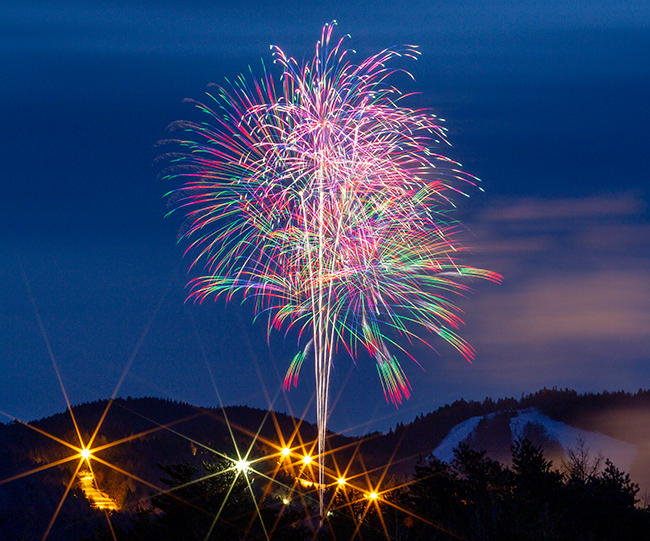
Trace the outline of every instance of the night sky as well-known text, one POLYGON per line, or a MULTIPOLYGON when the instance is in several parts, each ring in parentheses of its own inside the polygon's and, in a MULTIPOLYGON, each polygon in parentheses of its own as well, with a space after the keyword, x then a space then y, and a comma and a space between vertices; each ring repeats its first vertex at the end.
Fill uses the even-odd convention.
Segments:
POLYGON ((485 193, 470 189, 470 199, 460 198, 457 216, 466 226, 467 263, 502 273, 504 284, 478 283, 467 299, 459 299, 467 324, 461 333, 478 351, 473 365, 439 340, 433 340, 438 352, 415 350, 422 368, 404 358, 403 365, 413 387, 413 397, 398 410, 385 402, 373 360, 361 356, 355 366, 344 354, 335 359, 331 429, 356 433, 385 429, 458 399, 515 396, 554 386, 581 391, 636 390, 650 387, 650 3, 643 1, 550 0, 545 3, 519 0, 448 2, 335 2, 303 3, 197 1, 193 2, 4 1, 0 6, 0 176, 2 191, 0 255, 0 410, 25 422, 64 410, 65 402, 39 321, 39 315, 64 387, 72 404, 110 397, 125 373, 117 396, 156 396, 207 406, 243 404, 289 412, 315 421, 313 369, 306 361, 298 388, 283 394, 281 380, 297 348, 294 336, 274 333, 267 344, 265 320, 252 323, 253 306, 207 302, 200 306, 185 303, 188 264, 176 242, 179 223, 165 218, 165 193, 176 186, 158 180, 157 143, 175 119, 201 119, 184 98, 203 99, 207 86, 271 62, 269 44, 278 45, 297 59, 311 55, 323 23, 338 20, 335 36, 349 34, 358 59, 402 43, 420 45, 422 57, 393 64, 414 74, 415 82, 399 76, 392 82, 405 91, 420 91, 408 104, 428 108, 445 120, 452 146, 444 152, 481 180, 485 193))

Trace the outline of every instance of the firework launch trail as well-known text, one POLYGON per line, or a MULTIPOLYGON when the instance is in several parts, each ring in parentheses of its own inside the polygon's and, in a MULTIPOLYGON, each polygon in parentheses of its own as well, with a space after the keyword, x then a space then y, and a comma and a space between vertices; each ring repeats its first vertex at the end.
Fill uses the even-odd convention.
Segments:
POLYGON ((275 61, 283 70, 278 84, 265 69, 262 79, 240 77, 227 87, 216 87, 209 104, 195 103, 206 115, 204 123, 175 122, 171 129, 185 134, 173 141, 183 150, 170 156, 165 177, 182 180, 183 185, 169 194, 171 212, 185 215, 180 239, 200 276, 191 282, 191 297, 199 302, 211 297, 240 295, 254 300, 258 314, 269 314, 269 329, 297 327, 304 346, 291 363, 285 378, 285 390, 296 383, 304 359, 314 357, 319 435, 319 484, 324 485, 322 462, 328 414, 330 373, 334 354, 343 349, 354 359, 364 349, 374 358, 386 399, 397 405, 410 396, 410 385, 395 354, 410 356, 402 343, 426 342, 422 335, 438 335, 471 361, 474 350, 456 333, 462 322, 451 296, 466 291, 471 278, 501 279, 496 273, 466 266, 460 259, 462 249, 455 240, 459 225, 449 218, 453 197, 479 180, 461 171, 459 165, 438 152, 446 143, 442 123, 432 114, 401 106, 404 96, 387 81, 397 71, 386 66, 397 57, 418 57, 416 46, 387 49, 356 64, 352 62, 353 51, 344 48, 345 37, 332 41, 333 24, 325 25, 313 59, 300 64, 277 47, 272 47, 275 61))

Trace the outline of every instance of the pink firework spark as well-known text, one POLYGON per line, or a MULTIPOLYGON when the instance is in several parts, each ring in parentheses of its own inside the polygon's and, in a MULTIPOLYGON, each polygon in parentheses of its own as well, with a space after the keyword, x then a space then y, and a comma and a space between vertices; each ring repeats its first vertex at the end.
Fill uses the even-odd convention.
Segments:
POLYGON ((409 383, 392 349, 408 354, 395 337, 424 341, 419 330, 442 337, 471 361, 474 351, 456 332, 462 322, 449 294, 465 292, 467 278, 501 279, 496 273, 466 266, 458 259, 462 249, 455 241, 457 225, 447 219, 453 193, 462 193, 458 186, 478 181, 436 150, 446 140, 440 122, 430 113, 401 106, 402 94, 387 82, 393 71, 385 66, 395 57, 417 57, 415 46, 385 50, 354 65, 349 50, 342 48, 345 37, 333 44, 332 25, 325 25, 313 59, 301 65, 274 46, 275 61, 283 68, 279 89, 268 75, 248 83, 241 77, 228 88, 218 88, 210 107, 197 103, 210 121, 202 123, 177 122, 172 126, 191 132, 191 139, 177 141, 187 150, 175 157, 165 175, 182 179, 185 184, 170 194, 173 210, 186 214, 182 239, 202 275, 191 283, 191 296, 200 302, 209 297, 241 295, 255 298, 258 311, 269 310, 271 327, 297 327, 312 334, 305 348, 295 357, 286 374, 285 389, 296 383, 305 355, 313 355, 315 363, 320 462, 322 467, 332 355, 341 345, 355 358, 360 346, 375 358, 386 399, 397 405, 410 396, 409 383))

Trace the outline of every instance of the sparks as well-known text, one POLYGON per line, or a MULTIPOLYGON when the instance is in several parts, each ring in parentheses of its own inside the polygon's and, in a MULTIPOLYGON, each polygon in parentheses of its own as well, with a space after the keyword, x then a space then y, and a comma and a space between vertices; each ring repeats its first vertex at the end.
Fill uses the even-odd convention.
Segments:
POLYGON ((177 152, 165 177, 183 179, 184 185, 169 194, 172 211, 182 212, 187 218, 180 241, 187 243, 195 269, 203 269, 201 277, 191 281, 191 297, 199 303, 209 297, 241 295, 256 300, 257 310, 269 312, 269 329, 294 326, 311 331, 308 341, 289 366, 284 383, 285 390, 297 384, 300 367, 307 356, 315 361, 318 437, 319 485, 324 485, 324 457, 331 367, 334 353, 343 347, 353 358, 363 348, 375 359, 385 398, 397 406, 412 393, 409 383, 393 349, 408 355, 401 342, 425 341, 420 330, 437 335, 457 349, 467 360, 473 359, 473 350, 456 332, 462 322, 449 294, 467 291, 467 279, 482 278, 498 281, 500 277, 492 272, 465 266, 459 258, 462 249, 456 241, 457 224, 447 219, 453 193, 463 193, 459 185, 475 185, 479 179, 460 171, 460 166, 436 151, 446 132, 434 115, 400 106, 401 93, 386 82, 392 71, 385 66, 396 57, 419 55, 417 48, 387 49, 354 65, 349 59, 351 52, 342 48, 345 40, 331 41, 334 24, 325 25, 313 59, 300 64, 277 47, 272 47, 276 62, 283 70, 280 86, 268 74, 248 86, 241 77, 230 89, 221 88, 211 97, 213 105, 196 104, 211 120, 199 123, 178 122, 171 127, 194 133, 193 139, 175 141, 187 150, 180 158, 177 152))

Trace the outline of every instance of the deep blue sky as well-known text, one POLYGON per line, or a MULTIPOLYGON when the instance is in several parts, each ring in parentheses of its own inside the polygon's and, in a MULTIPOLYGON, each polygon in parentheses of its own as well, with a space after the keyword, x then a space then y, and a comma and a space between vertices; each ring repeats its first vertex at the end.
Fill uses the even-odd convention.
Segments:
POLYGON ((293 56, 311 55, 323 24, 336 18, 338 35, 349 33, 360 58, 401 42, 421 46, 421 59, 395 64, 410 71, 417 81, 395 80, 403 88, 422 92, 411 104, 429 108, 446 120, 452 147, 446 153, 483 180, 485 191, 459 202, 473 252, 468 262, 503 273, 504 285, 478 284, 474 295, 460 303, 467 313, 464 335, 478 351, 473 366, 438 341, 439 353, 417 351, 424 370, 405 360, 403 364, 413 386, 413 398, 398 411, 385 403, 372 361, 361 357, 356 367, 345 357, 338 358, 331 392, 336 398, 330 426, 338 430, 384 429, 459 398, 517 396, 549 385, 592 391, 650 388, 650 151, 650 5, 643 1, 531 1, 381 2, 258 3, 254 2, 30 2, 7 0, 0 7, 0 180, 2 184, 0 271, 0 410, 27 421, 62 410, 66 406, 32 304, 29 287, 70 400, 74 403, 109 397, 133 355, 119 395, 167 397, 207 406, 218 405, 208 366, 225 403, 266 407, 270 398, 277 409, 302 415, 313 393, 313 370, 305 364, 298 389, 283 395, 280 382, 297 346, 276 333, 267 345, 264 323, 251 324, 252 310, 218 302, 184 306, 186 266, 175 243, 178 223, 164 219, 164 193, 172 187, 156 180, 156 144, 172 121, 197 116, 182 98, 202 99, 207 85, 271 61, 269 44, 278 44, 293 56))

